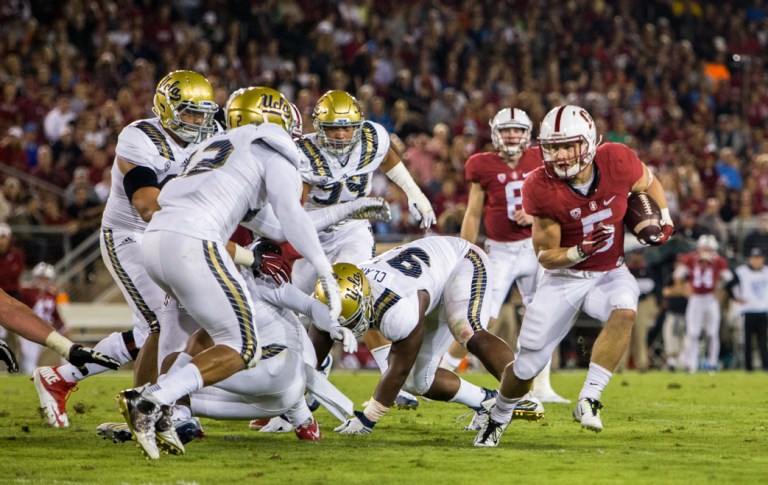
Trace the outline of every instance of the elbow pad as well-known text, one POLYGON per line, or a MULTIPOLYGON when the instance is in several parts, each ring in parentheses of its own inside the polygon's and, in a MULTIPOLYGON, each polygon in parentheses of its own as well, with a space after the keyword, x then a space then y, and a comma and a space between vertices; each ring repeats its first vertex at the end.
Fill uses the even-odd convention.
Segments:
POLYGON ((156 173, 150 168, 142 166, 136 166, 129 171, 124 175, 123 182, 124 189, 129 202, 132 202, 132 198, 135 192, 144 187, 153 187, 160 188, 156 173))

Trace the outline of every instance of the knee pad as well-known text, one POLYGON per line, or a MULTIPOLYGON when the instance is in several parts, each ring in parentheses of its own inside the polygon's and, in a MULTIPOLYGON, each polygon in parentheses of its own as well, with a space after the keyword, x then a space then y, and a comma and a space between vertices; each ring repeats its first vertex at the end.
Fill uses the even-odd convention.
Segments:
POLYGON ((516 376, 523 380, 530 380, 537 376, 546 365, 551 356, 551 352, 547 352, 543 350, 533 350, 522 348, 513 364, 513 371, 516 376))

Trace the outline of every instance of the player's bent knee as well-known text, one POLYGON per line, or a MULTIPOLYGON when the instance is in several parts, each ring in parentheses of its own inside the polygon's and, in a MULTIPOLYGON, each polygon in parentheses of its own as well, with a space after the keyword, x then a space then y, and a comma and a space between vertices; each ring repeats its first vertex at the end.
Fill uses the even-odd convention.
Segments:
POLYGON ((522 380, 530 380, 537 376, 546 365, 550 357, 551 356, 541 350, 536 350, 532 351, 528 349, 522 349, 517 358, 511 365, 515 376, 522 380))

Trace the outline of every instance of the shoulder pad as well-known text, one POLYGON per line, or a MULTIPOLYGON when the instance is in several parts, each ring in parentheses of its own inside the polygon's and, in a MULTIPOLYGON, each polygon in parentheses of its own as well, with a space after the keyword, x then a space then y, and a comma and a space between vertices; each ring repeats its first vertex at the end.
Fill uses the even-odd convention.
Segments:
POLYGON ((300 153, 295 143, 289 134, 285 130, 278 126, 270 123, 266 123, 261 125, 253 127, 255 129, 251 143, 259 142, 268 146, 275 151, 281 154, 292 163, 295 167, 299 168, 300 153))

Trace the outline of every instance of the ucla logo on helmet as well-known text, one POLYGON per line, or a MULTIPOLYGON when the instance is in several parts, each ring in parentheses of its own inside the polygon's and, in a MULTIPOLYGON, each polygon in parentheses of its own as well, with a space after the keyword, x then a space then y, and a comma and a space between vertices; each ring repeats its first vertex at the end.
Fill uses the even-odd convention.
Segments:
POLYGON ((264 108, 267 108, 279 111, 288 112, 289 108, 282 97, 275 98, 274 96, 267 94, 261 94, 262 101, 261 103, 264 108))
POLYGON ((159 93, 165 93, 170 100, 175 102, 181 100, 181 90, 179 86, 180 82, 177 80, 172 83, 170 82, 172 78, 170 74, 162 80, 160 84, 159 93))

